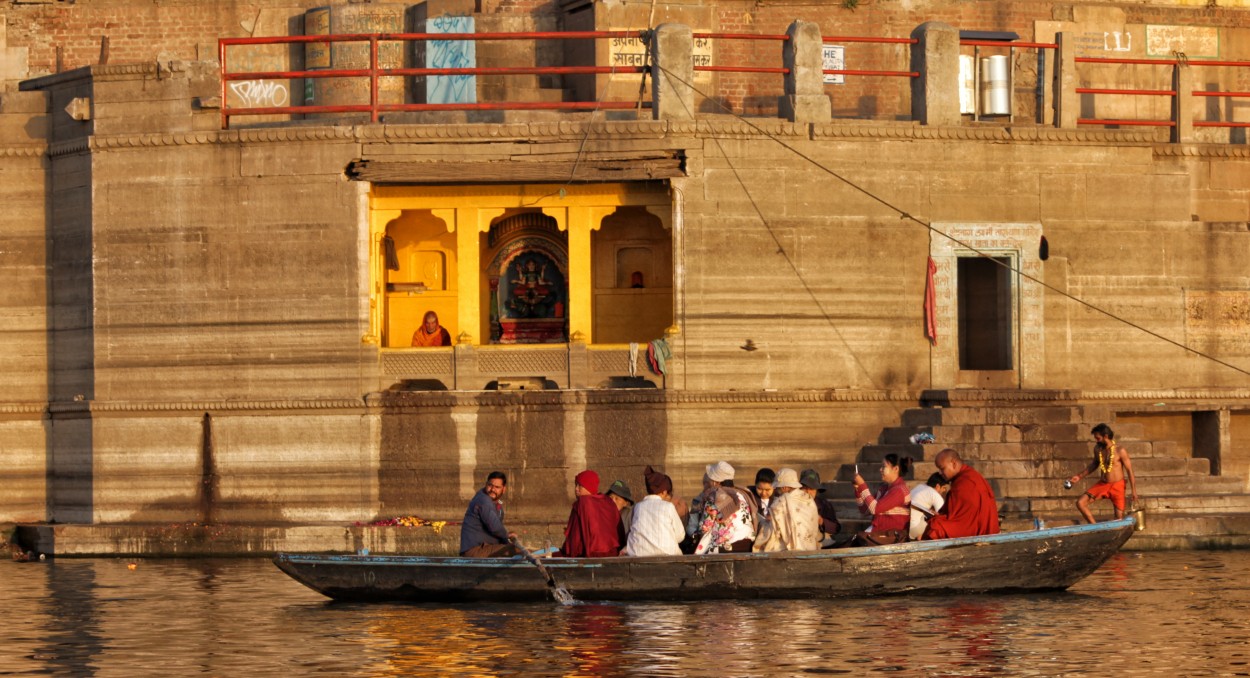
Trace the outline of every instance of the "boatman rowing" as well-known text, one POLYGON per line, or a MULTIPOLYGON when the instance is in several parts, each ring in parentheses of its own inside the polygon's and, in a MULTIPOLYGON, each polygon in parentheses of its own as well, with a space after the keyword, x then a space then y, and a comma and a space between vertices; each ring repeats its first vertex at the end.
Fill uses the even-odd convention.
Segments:
POLYGON ((466 557, 509 557, 516 554, 517 550, 509 541, 517 535, 505 529, 503 521, 504 511, 502 499, 507 487, 507 475, 495 470, 488 475, 484 487, 475 494, 466 511, 461 527, 460 555, 466 557))

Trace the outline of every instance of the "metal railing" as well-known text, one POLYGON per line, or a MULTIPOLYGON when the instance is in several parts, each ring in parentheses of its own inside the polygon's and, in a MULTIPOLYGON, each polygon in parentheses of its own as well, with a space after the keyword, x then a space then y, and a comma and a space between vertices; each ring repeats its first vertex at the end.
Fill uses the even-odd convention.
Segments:
MULTIPOLYGON (((523 110, 615 110, 636 109, 651 105, 640 95, 638 100, 502 101, 451 103, 405 103, 381 101, 379 79, 401 77, 552 76, 647 75, 652 64, 619 65, 454 67, 382 67, 379 61, 380 44, 396 42, 589 40, 622 39, 650 41, 651 30, 635 31, 602 31, 487 33, 395 33, 234 38, 219 39, 222 127, 228 129, 231 117, 282 114, 367 113, 371 122, 377 122, 384 112, 523 110), (228 49, 248 46, 346 43, 350 42, 368 44, 368 63, 355 68, 341 68, 231 72, 228 66, 228 49), (254 105, 232 106, 228 96, 230 83, 242 81, 325 78, 352 78, 368 80, 368 101, 311 105, 254 105)), ((1171 97, 1177 105, 1184 96, 1225 99, 1250 98, 1250 91, 1178 91, 1176 87, 1150 88, 1090 87, 1070 89, 1078 95, 1129 97, 1171 97)), ((1091 66, 1118 65, 1168 66, 1173 68, 1250 67, 1250 61, 1176 58, 1077 57, 1072 63, 1091 66)), ((789 68, 775 64, 780 54, 746 56, 741 63, 694 63, 694 72, 793 76, 789 68)), ((1039 71, 1046 50, 1057 50, 1059 43, 960 39, 960 47, 986 48, 1005 49, 1012 53, 1010 90, 1014 92, 1014 52, 1018 49, 1038 49, 1039 71)), ((1183 123, 1175 112, 1169 119, 1076 118, 1077 125, 1177 127, 1183 123)), ((783 44, 791 39, 790 35, 698 32, 691 37, 705 41, 740 41, 783 44)), ((823 76, 922 78, 924 74, 910 70, 864 69, 822 69, 823 76)), ((916 46, 915 38, 822 35, 824 43, 916 46)), ((1215 120, 1193 120, 1192 127, 1223 128, 1250 128, 1250 122, 1215 120)), ((1040 112, 1049 83, 1040 80, 1036 85, 1040 112)))
MULTIPOLYGON (((822 42, 827 43, 833 42, 840 43, 897 44, 910 46, 919 43, 915 38, 900 38, 853 36, 828 36, 822 36, 822 42)), ((912 71, 874 70, 868 69, 826 69, 821 72, 826 75, 894 77, 916 78, 920 76, 920 72, 912 71)))
MULTIPOLYGON (((1139 65, 1179 67, 1250 67, 1250 61, 1233 61, 1219 60, 1117 58, 1101 57, 1075 57, 1075 63, 1110 65, 1139 65)), ((1136 96, 1166 96, 1174 99, 1186 95, 1198 97, 1250 98, 1250 92, 1234 91, 1202 91, 1180 92, 1175 89, 1088 88, 1079 86, 1075 91, 1079 94, 1136 96)), ((1176 119, 1164 120, 1079 118, 1077 124, 1092 125, 1175 127, 1179 124, 1176 119)), ((1241 128, 1250 127, 1250 122, 1196 120, 1191 123, 1195 127, 1230 128, 1241 128)))
POLYGON ((221 72, 221 107, 222 129, 228 129, 230 117, 252 115, 342 113, 370 113, 370 122, 377 122, 382 112, 517 110, 610 110, 633 109, 641 104, 637 101, 482 102, 466 103, 383 103, 379 101, 379 79, 387 77, 474 76, 513 75, 582 75, 646 73, 646 66, 534 66, 446 68, 381 68, 378 60, 379 44, 385 42, 559 40, 589 40, 643 37, 636 31, 581 31, 577 32, 456 33, 395 33, 224 38, 219 40, 219 57, 221 72), (229 82, 245 81, 293 79, 298 78, 369 78, 369 103, 354 104, 232 107, 228 103, 229 82), (310 69, 285 71, 231 72, 228 66, 228 47, 343 42, 366 42, 370 46, 368 67, 344 69, 310 69))

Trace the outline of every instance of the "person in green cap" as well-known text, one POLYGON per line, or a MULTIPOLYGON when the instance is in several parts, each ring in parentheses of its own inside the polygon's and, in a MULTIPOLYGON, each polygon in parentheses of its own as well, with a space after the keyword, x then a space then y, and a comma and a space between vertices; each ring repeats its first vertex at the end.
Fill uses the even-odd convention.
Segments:
POLYGON ((627 537, 632 525, 632 515, 634 503, 630 489, 626 482, 618 479, 613 482, 605 494, 613 500, 617 507, 620 513, 622 525, 627 537))

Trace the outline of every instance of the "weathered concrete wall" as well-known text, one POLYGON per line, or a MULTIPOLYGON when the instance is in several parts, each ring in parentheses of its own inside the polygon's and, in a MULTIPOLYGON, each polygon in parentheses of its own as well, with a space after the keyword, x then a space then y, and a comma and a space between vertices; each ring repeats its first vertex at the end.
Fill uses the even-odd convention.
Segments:
POLYGON ((0 466, 0 521, 42 519, 45 511, 44 472, 46 464, 43 413, 48 398, 47 287, 48 167, 45 156, 48 122, 46 97, 42 92, 0 93, 0 206, 0 317, 0 382, 0 431, 4 459, 0 466))
POLYGON ((853 462, 861 446, 876 441, 883 420, 895 420, 910 401, 873 394, 834 395, 827 392, 760 394, 599 391, 595 392, 529 392, 473 394, 387 394, 381 397, 381 457, 378 469, 381 516, 408 515, 457 519, 490 470, 501 470, 509 475, 509 516, 518 522, 563 521, 573 497, 573 475, 586 467, 598 471, 604 490, 613 479, 624 479, 639 498, 644 493, 642 470, 651 464, 672 475, 677 493, 689 498, 698 491, 706 463, 725 458, 737 468, 739 482, 746 486, 760 466, 814 466, 830 478, 840 464, 853 462))
MULTIPOLYGON (((409 395, 365 409, 362 398, 378 387, 376 348, 359 344, 365 322, 365 201, 340 171, 360 151, 360 137, 400 147, 414 137, 347 128, 95 136, 90 151, 56 157, 54 168, 91 167, 79 180, 93 185, 88 234, 74 229, 79 210, 54 226, 79 235, 61 255, 59 275, 83 276, 90 261, 91 296, 58 296, 54 314, 67 317, 63 389, 57 391, 53 491, 65 515, 98 520, 194 520, 208 510, 221 521, 290 521, 420 513, 452 518, 489 469, 513 474, 514 515, 521 520, 560 519, 574 472, 586 466, 638 483, 642 466, 653 462, 673 474, 682 492, 694 492, 704 463, 726 457, 746 476, 762 465, 814 466, 828 474, 854 459, 921 389, 935 384, 934 351, 921 334, 925 263, 936 235, 735 122, 669 127, 669 139, 687 148, 690 178, 677 181, 684 288, 675 346, 683 368, 670 393, 586 400, 578 394, 458 395, 440 406, 409 395), (203 412, 215 420, 211 460, 204 454, 203 412), (860 395, 829 398, 833 388, 860 395)), ((1250 289, 1236 265, 1246 232, 1193 219, 1212 199, 1222 211, 1245 190, 1234 178, 1247 161, 1237 153, 1190 147, 1179 157, 1139 133, 928 132, 921 128, 816 126, 814 140, 800 127, 774 122, 769 131, 885 201, 938 226, 1038 223, 1052 246, 1044 280, 1150 327, 1185 331, 1184 295, 1197 288, 1250 289)), ((1021 321, 1044 333, 1037 385, 1133 389, 1165 383, 1205 387, 1238 385, 1237 374, 1195 366, 1178 351, 1046 292, 1041 313, 1021 321)), ((1213 343, 1243 352, 1235 337, 1203 325, 1213 343)), ((464 138, 445 142, 449 159, 464 138)), ((1037 258, 1030 240, 1019 256, 1037 258)), ((943 326, 938 347, 953 334, 943 326)))
MULTIPOLYGON (((139 64, 96 67, 27 84, 48 91, 47 121, 25 124, 47 124, 48 153, 7 153, 2 172, 21 172, 12 190, 31 203, 0 235, 16 246, 22 266, 1 273, 14 290, 0 337, 27 359, 5 365, 23 391, 0 428, 20 452, 8 515, 27 515, 45 500, 57 521, 261 521, 356 520, 413 512, 453 519, 490 469, 510 472, 515 519, 558 520, 567 506, 572 474, 587 466, 640 487, 641 467, 653 462, 673 475, 682 494, 695 492, 704 464, 724 457, 747 479, 760 466, 812 466, 829 475, 897 419, 921 388, 969 385, 952 363, 952 277, 940 278, 939 341, 934 347, 924 338, 922 305, 928 256, 953 260, 957 249, 943 234, 1011 254, 1056 290, 1021 282, 1015 386, 1083 389, 1219 388, 1244 386, 1244 377, 1064 299, 1065 291, 1145 327, 1236 363, 1250 357, 1248 275, 1242 270, 1250 220, 1250 156, 1242 146, 1163 145, 1153 132, 757 122, 765 131, 726 117, 620 124, 631 149, 683 150, 689 177, 674 180, 675 362, 664 393, 550 393, 379 396, 378 347, 367 344, 370 248, 367 186, 345 179, 349 161, 386 154, 457 164, 467 148, 505 141, 578 153, 588 137, 578 123, 494 126, 294 126, 220 132, 216 113, 194 103, 217 90, 211 64, 139 64), (88 120, 63 112, 73 99, 90 99, 88 120), (1038 256, 1039 233, 1049 240, 1049 260, 1038 256), (779 140, 823 164, 802 161, 779 140)), ((596 126, 594 145, 611 149, 615 126, 596 126)))
MULTIPOLYGON (((931 243, 969 224, 990 231, 1029 222, 1048 239, 1050 260, 1040 262, 1037 239, 1012 245, 1024 262, 1035 264, 1047 283, 1162 335, 1231 360, 1247 357, 1250 346, 1217 328, 1219 321, 1240 327, 1247 321, 1238 308, 1250 281, 1238 268, 1249 242, 1246 185, 1236 179, 1250 167, 1250 156, 1237 149, 1153 144, 1148 135, 1090 132, 1081 134, 953 132, 954 140, 918 129, 817 126, 818 142, 805 141, 778 123, 774 127, 783 140, 896 209, 892 209, 792 155, 774 141, 762 139, 707 140, 691 162, 691 178, 674 182, 683 197, 686 294, 681 336, 687 389, 900 388, 953 385, 930 358, 951 346, 955 327, 939 326, 938 346, 931 348, 921 332, 925 258, 931 243), (936 227, 936 233, 900 216, 900 210, 936 227), (749 337, 762 350, 746 353, 740 348, 749 337)), ((1236 386, 1244 383, 1244 374, 1185 356, 1181 349, 1084 308, 1055 292, 1021 280, 1022 289, 1044 295, 1044 310, 1021 318, 1019 331, 1041 339, 1018 348, 1036 367, 1031 386, 1042 387, 1236 386)))

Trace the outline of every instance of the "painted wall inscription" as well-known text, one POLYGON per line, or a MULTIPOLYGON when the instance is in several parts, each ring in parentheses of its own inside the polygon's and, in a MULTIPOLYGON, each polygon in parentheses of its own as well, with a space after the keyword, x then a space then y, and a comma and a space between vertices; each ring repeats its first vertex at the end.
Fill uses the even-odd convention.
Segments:
POLYGON ((1213 353, 1218 356, 1250 355, 1250 292, 1237 290, 1228 291, 1216 290, 1185 290, 1185 323, 1187 343, 1195 348, 1213 353))
POLYGON ((1146 51, 1149 56, 1169 57, 1175 52, 1179 52, 1190 58, 1199 57, 1219 57, 1219 29, 1212 27, 1161 25, 1146 25, 1146 51))
MULTIPOLYGON (((647 47, 644 41, 635 36, 612 38, 609 42, 609 65, 619 67, 643 67, 647 65, 647 47)), ((692 42, 692 61, 694 66, 709 66, 714 65, 712 40, 705 38, 694 38, 692 42)), ((694 76, 696 80, 709 80, 712 74, 708 72, 695 71, 694 76)), ((630 29, 615 28, 611 31, 627 31, 630 29)), ((696 33, 705 31, 708 29, 695 29, 696 33)))

